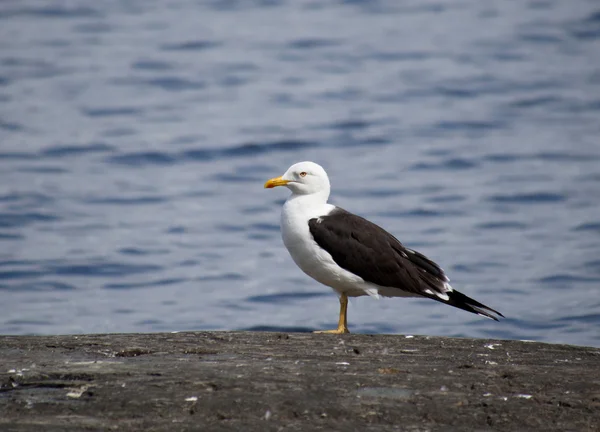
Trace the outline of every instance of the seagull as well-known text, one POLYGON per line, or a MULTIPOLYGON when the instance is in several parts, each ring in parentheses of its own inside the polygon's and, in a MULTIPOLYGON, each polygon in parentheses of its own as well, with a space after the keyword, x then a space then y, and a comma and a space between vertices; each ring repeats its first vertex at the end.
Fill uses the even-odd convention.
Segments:
POLYGON ((306 161, 294 164, 281 176, 269 180, 265 183, 264 188, 287 187, 291 192, 283 206, 280 223, 283 242, 294 261, 302 271, 317 281, 332 288, 339 296, 340 309, 337 329, 316 332, 339 334, 349 333, 347 322, 348 297, 369 296, 376 298, 385 297, 424 297, 498 321, 497 316, 504 317, 501 313, 453 289, 442 268, 424 255, 406 247, 391 234, 374 223, 327 202, 330 194, 330 182, 327 174, 321 166, 313 162, 306 161))

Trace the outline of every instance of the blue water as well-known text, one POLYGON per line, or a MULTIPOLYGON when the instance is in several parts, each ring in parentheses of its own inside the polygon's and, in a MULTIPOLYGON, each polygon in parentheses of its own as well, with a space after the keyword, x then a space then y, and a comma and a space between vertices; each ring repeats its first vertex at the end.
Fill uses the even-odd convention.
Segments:
POLYGON ((351 303, 349 316, 351 331, 529 339, 600 346, 600 6, 595 0, 503 2, 410 0, 404 1, 132 1, 78 2, 17 0, 0 2, 0 334, 176 331, 191 329, 250 329, 311 330, 334 326, 339 306, 333 293, 298 271, 282 245, 278 225, 280 208, 287 190, 263 190, 264 180, 281 174, 294 162, 310 159, 323 165, 331 175, 333 202, 381 224, 405 243, 439 262, 449 274, 455 288, 503 312, 508 318, 499 324, 428 300, 359 298, 351 303))

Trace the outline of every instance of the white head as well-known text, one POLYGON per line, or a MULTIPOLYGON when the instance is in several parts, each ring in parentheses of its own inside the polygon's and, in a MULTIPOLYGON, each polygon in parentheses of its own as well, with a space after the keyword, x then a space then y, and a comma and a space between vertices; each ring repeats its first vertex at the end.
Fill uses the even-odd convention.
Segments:
POLYGON ((278 186, 285 186, 292 191, 293 195, 305 195, 320 194, 325 195, 325 201, 328 198, 330 190, 330 183, 326 172, 321 166, 312 162, 306 161, 297 163, 291 166, 282 176, 268 180, 263 187, 268 188, 272 188, 278 186))

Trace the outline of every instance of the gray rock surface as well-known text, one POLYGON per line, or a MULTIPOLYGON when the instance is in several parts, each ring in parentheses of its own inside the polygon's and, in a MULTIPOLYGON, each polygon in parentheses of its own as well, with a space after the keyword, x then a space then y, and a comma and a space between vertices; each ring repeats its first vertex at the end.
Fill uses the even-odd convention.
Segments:
POLYGON ((496 430, 507 431, 548 430, 600 431, 600 349, 515 341, 462 339, 391 335, 338 335, 247 332, 188 332, 184 333, 53 336, 0 336, 0 431, 64 431, 99 430, 180 431, 196 430, 285 431, 461 431, 496 430))

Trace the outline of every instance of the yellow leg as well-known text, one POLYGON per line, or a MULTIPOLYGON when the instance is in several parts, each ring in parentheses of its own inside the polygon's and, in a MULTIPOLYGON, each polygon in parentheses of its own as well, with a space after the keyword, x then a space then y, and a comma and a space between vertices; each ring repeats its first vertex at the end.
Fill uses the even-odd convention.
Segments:
POLYGON ((313 333, 343 334, 350 333, 347 326, 347 313, 348 299, 347 295, 343 294, 339 297, 340 307, 340 311, 339 315, 338 328, 333 330, 316 331, 313 333))

